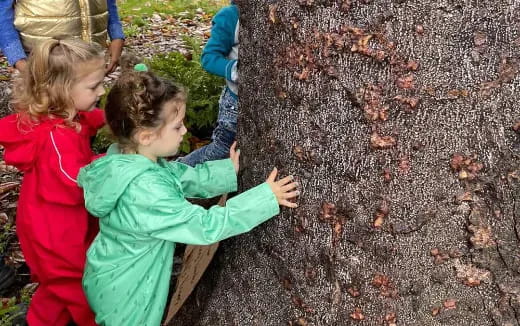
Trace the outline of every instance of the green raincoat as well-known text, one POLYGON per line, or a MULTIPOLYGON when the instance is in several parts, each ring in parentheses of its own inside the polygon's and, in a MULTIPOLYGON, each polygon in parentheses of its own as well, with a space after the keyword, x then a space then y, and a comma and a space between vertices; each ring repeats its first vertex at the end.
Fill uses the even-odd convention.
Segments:
POLYGON ((114 326, 155 326, 160 325, 166 303, 170 280, 175 242, 190 244, 211 244, 235 235, 246 232, 279 213, 278 203, 268 184, 264 183, 228 200, 225 207, 215 206, 208 210, 188 202, 185 197, 209 198, 223 193, 236 191, 237 185, 235 170, 230 159, 208 162, 193 168, 183 164, 159 159, 156 164, 142 155, 120 154, 117 145, 112 145, 107 155, 82 169, 78 177, 78 184, 84 188, 85 203, 89 212, 100 218, 100 231, 87 253, 87 260, 83 280, 83 285, 88 301, 96 315, 96 321, 99 325, 114 326))

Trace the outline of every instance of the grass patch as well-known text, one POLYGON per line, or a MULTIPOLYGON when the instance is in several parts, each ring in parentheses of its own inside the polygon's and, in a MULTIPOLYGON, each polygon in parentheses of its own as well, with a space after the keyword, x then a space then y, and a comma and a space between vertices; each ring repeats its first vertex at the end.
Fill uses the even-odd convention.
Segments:
POLYGON ((229 4, 230 0, 151 0, 147 1, 139 0, 119 0, 118 4, 120 15, 124 17, 131 15, 151 15, 155 13, 169 14, 175 16, 184 15, 189 18, 194 16, 198 8, 202 8, 203 12, 214 15, 220 8, 229 4))

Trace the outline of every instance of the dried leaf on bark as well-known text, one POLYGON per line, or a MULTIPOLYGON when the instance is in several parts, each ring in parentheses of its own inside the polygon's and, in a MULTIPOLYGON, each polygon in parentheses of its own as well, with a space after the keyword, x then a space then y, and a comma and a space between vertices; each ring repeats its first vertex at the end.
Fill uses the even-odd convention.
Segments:
POLYGON ((456 309, 457 305, 457 300, 453 299, 448 299, 443 302, 443 305, 446 311, 447 310, 456 309))
POLYGON ((387 149, 392 147, 396 145, 396 141, 397 142, 395 138, 391 136, 381 136, 376 132, 374 132, 371 136, 370 140, 372 149, 387 149))
POLYGON ((457 272, 457 278, 462 281, 462 283, 468 286, 472 287, 480 285, 483 282, 489 282, 491 277, 491 272, 487 270, 477 268, 477 267, 471 264, 464 264, 457 261, 455 264, 455 268, 457 272))
POLYGON ((350 318, 354 319, 352 320, 360 321, 365 319, 365 317, 361 309, 362 308, 356 307, 354 311, 350 314, 350 318))
POLYGON ((387 201, 382 201, 379 208, 377 210, 375 214, 374 223, 373 223, 375 228, 378 228, 382 226, 386 217, 389 213, 389 206, 387 201))
POLYGON ((397 78, 396 83, 397 87, 404 89, 410 89, 414 87, 414 76, 410 74, 397 78))
POLYGON ((493 238, 492 230, 490 226, 483 226, 469 225, 468 228, 473 234, 470 238, 470 242, 472 243, 474 247, 479 249, 483 248, 494 247, 496 244, 493 238))
POLYGON ((269 7, 269 21, 274 24, 278 23, 278 19, 276 13, 278 6, 279 5, 274 4, 270 4, 269 7))
POLYGON ((357 297, 361 294, 358 288, 354 286, 351 286, 347 288, 347 292, 353 297, 357 297))
POLYGON ((322 205, 322 208, 320 214, 320 220, 324 221, 328 221, 332 220, 335 216, 337 211, 335 205, 332 203, 328 202, 324 202, 322 205))
POLYGON ((385 321, 387 326, 394 326, 398 325, 396 323, 397 319, 396 314, 395 312, 389 312, 391 313, 387 313, 384 318, 385 321))

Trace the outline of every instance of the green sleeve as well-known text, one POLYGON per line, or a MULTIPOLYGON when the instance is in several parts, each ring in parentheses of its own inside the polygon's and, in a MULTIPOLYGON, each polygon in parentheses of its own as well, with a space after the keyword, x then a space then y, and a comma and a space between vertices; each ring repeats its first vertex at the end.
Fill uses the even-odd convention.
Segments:
POLYGON ((237 178, 234 166, 230 159, 217 160, 206 162, 193 167, 177 162, 169 162, 169 168, 181 182, 182 187, 186 197, 191 198, 211 198, 226 193, 237 191, 237 178))
POLYGON ((136 219, 136 231, 151 237, 169 241, 190 244, 210 244, 248 231, 279 213, 279 206, 275 196, 267 183, 261 184, 227 201, 226 207, 214 206, 208 209, 190 203, 179 194, 174 191, 172 186, 165 180, 156 177, 155 181, 148 179, 143 182, 136 182, 128 189, 139 194, 139 201, 135 201, 128 209, 130 214, 136 219), (149 191, 150 182, 154 183, 154 191, 149 191))

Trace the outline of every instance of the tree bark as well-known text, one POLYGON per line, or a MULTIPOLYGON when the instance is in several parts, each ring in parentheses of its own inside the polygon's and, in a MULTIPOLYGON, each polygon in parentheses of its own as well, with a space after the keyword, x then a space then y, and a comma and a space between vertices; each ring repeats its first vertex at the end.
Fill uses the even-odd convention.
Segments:
POLYGON ((240 96, 239 143, 242 154, 241 188, 247 189, 263 181, 274 165, 284 174, 294 174, 302 185, 298 208, 283 213, 249 233, 223 242, 212 265, 173 325, 479 325, 520 325, 520 170, 519 101, 520 2, 513 0, 478 1, 436 0, 408 1, 332 0, 238 1, 240 9, 240 96))

